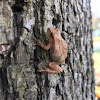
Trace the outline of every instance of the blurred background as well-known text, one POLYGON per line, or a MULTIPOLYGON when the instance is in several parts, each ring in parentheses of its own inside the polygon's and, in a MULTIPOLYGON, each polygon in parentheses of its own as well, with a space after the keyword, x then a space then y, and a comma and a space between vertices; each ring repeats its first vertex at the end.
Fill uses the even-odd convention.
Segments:
POLYGON ((93 52, 94 50, 93 57, 94 62, 95 76, 95 81, 96 85, 100 86, 100 0, 91 0, 91 4, 92 16, 92 20, 93 34, 93 45, 94 47, 93 52))

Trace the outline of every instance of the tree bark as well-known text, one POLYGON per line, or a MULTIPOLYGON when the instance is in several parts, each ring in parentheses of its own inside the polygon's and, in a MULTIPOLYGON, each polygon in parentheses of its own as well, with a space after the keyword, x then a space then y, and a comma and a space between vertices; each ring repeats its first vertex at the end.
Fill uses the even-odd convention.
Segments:
MULTIPOLYGON (((95 100, 94 88, 95 84, 94 79, 94 73, 92 56, 93 50, 92 33, 90 4, 90 0, 9 0, 7 1, 5 0, 0 1, 0 5, 2 5, 1 12, 2 18, 11 24, 7 25, 9 24, 0 27, 1 28, 0 37, 0 44, 5 47, 5 43, 11 47, 4 51, 0 50, 0 100, 95 100), (67 64, 61 66, 64 71, 58 74, 38 73, 37 70, 48 66, 50 59, 49 55, 49 51, 46 51, 39 47, 35 45, 35 41, 33 39, 34 36, 45 44, 48 44, 47 29, 49 27, 54 27, 52 28, 58 27, 61 32, 62 37, 65 39, 68 45, 68 55, 65 60, 67 64), (4 13, 3 10, 7 10, 4 13)), ((3 24, 3 22, 0 23, 3 24)))

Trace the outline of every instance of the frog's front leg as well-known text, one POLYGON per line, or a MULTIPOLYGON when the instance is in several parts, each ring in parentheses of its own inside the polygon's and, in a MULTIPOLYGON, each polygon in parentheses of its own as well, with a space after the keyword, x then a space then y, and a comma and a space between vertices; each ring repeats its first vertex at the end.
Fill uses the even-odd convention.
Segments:
POLYGON ((63 69, 55 62, 50 62, 49 64, 49 68, 48 68, 45 70, 38 70, 36 71, 41 72, 54 73, 59 73, 63 71, 63 69))
POLYGON ((40 40, 38 40, 34 37, 33 39, 37 42, 36 46, 37 45, 46 50, 49 50, 52 45, 53 42, 51 41, 49 41, 48 45, 44 45, 40 40))

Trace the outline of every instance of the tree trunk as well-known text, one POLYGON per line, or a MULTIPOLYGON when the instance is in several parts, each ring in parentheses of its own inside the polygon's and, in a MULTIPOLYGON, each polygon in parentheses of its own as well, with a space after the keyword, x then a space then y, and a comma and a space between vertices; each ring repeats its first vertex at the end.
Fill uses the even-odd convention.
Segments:
POLYGON ((0 84, 0 100, 95 100, 94 87, 95 86, 94 79, 94 73, 92 56, 93 50, 92 36, 91 17, 90 4, 90 0, 9 0, 7 1, 5 0, 0 1, 0 5, 2 5, 1 10, 1 17, 3 18, 1 22, 0 42, 1 46, 0 47, 0 84), (38 73, 37 70, 48 66, 50 59, 49 55, 49 51, 46 51, 39 47, 35 45, 35 41, 33 39, 34 36, 45 44, 48 44, 47 29, 49 27, 54 27, 52 28, 58 27, 61 32, 62 37, 65 39, 68 45, 68 55, 65 60, 67 64, 61 66, 64 71, 58 74, 38 73), (10 23, 3 26, 3 21, 10 23), (4 52, 2 48, 5 48, 4 52))

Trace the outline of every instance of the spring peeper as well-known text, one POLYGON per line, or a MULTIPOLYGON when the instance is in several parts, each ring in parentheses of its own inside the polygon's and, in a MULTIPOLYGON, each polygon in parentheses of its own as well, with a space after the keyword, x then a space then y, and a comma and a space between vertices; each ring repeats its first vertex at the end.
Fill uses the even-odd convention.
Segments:
POLYGON ((50 55, 51 61, 49 64, 49 68, 47 68, 44 70, 37 70, 38 72, 42 72, 55 73, 59 73, 63 71, 63 69, 58 65, 63 64, 65 64, 65 59, 67 55, 68 51, 67 45, 65 41, 62 37, 59 30, 58 29, 58 28, 53 29, 55 28, 48 28, 47 30, 47 34, 49 38, 49 42, 47 46, 45 45, 41 42, 35 38, 33 38, 37 41, 37 45, 41 47, 46 50, 49 50, 50 51, 50 55))

